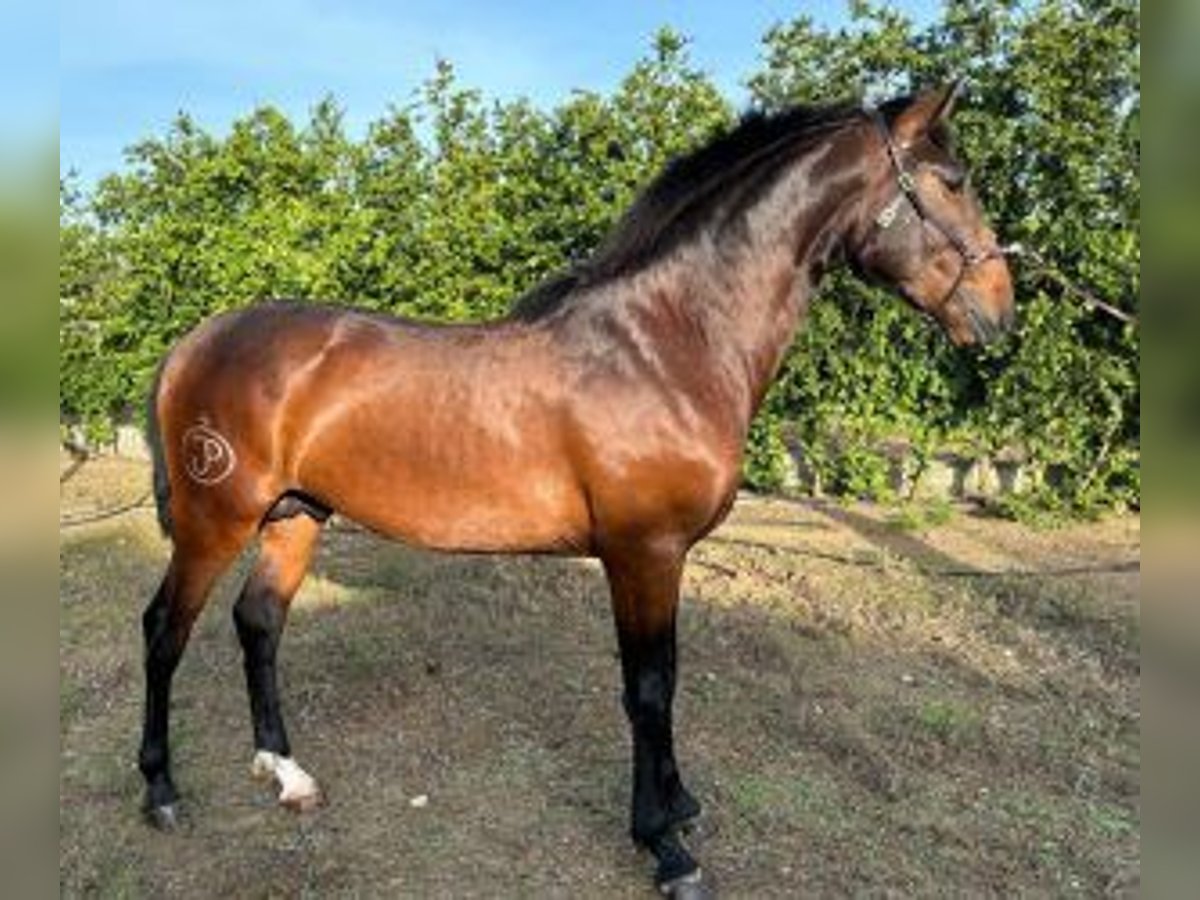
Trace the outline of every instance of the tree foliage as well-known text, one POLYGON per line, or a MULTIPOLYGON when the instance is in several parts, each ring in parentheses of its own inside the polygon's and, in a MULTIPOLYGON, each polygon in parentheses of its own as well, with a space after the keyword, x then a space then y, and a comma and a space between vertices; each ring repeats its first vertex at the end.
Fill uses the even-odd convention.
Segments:
MULTIPOLYGON (((178 337, 208 315, 273 295, 341 301, 421 318, 460 320, 499 316, 519 293, 593 249, 636 192, 671 157, 694 147, 731 122, 735 113, 707 76, 692 65, 684 38, 663 29, 647 54, 609 96, 581 91, 551 110, 521 100, 498 103, 460 85, 450 64, 441 62, 414 102, 391 110, 353 140, 333 99, 320 101, 300 126, 270 106, 255 110, 218 136, 181 114, 166 133, 129 147, 126 166, 84 193, 68 178, 60 191, 60 415, 98 427, 138 407, 157 361, 178 337)), ((1139 11, 1133 0, 948 1, 940 20, 921 29, 893 10, 854 0, 850 27, 830 32, 801 17, 766 34, 762 69, 747 82, 757 105, 767 108, 851 96, 879 97, 963 76, 970 90, 956 126, 985 207, 1004 238, 1034 245, 1063 271, 1136 312, 1139 265, 1139 11)), ((1093 316, 1035 273, 1018 269, 1021 332, 999 349, 980 355, 963 354, 892 299, 845 276, 828 279, 753 431, 746 477, 761 487, 778 483, 786 437, 800 445, 826 488, 869 496, 886 493, 884 442, 903 440, 919 460, 950 445, 979 455, 1017 447, 1055 473, 1042 490, 1046 500, 1078 508, 1136 500, 1138 483, 1138 335, 1136 329, 1093 316)))

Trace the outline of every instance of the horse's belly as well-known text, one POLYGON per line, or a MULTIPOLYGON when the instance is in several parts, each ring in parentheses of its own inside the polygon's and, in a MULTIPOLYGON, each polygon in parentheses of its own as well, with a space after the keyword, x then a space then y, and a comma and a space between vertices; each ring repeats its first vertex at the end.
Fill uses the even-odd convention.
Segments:
POLYGON ((589 520, 585 501, 579 491, 569 488, 565 479, 551 476, 514 472, 492 484, 457 480, 449 476, 405 478, 398 474, 388 490, 342 490, 330 500, 337 512, 386 535, 417 546, 448 551, 585 553, 590 549, 589 520))

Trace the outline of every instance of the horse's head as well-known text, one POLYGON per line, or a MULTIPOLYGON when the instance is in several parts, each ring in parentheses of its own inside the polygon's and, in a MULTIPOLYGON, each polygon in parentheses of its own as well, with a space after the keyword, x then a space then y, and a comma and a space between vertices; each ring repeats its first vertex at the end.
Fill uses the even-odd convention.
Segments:
POLYGON ((1013 288, 1007 262, 968 182, 966 169, 952 152, 946 122, 957 94, 957 85, 889 103, 871 114, 875 123, 864 215, 854 242, 851 261, 856 270, 897 290, 912 305, 936 319, 956 345, 985 343, 1009 330, 1014 320, 1013 288))

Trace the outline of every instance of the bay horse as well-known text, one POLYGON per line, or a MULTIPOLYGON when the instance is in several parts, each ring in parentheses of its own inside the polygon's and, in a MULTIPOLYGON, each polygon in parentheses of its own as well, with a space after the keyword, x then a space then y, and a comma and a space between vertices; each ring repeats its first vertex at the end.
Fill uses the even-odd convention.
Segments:
POLYGON ((772 115, 755 115, 670 166, 643 191, 593 257, 519 299, 508 316, 487 323, 436 325, 334 306, 289 302, 260 303, 207 320, 179 341, 159 367, 149 407, 158 517, 174 546, 165 577, 144 614, 146 700, 139 766, 147 785, 145 812, 161 828, 175 823, 177 795, 169 767, 168 718, 171 678, 213 582, 257 535, 260 553, 233 609, 248 688, 258 773, 275 777, 283 805, 306 810, 321 797, 316 783, 293 758, 276 685, 276 655, 288 607, 309 565, 322 524, 332 512, 411 545, 446 551, 588 555, 600 558, 610 587, 633 755, 631 835, 656 858, 659 888, 674 896, 695 896, 707 889, 678 829, 701 809, 682 781, 673 746, 672 707, 676 681, 676 617, 685 555, 726 516, 735 496, 748 428, 822 274, 839 262, 892 288, 961 345, 984 343, 1009 329, 1014 316, 1009 268, 951 147, 947 121, 957 93, 952 85, 893 100, 872 109, 849 104, 798 107, 772 115))

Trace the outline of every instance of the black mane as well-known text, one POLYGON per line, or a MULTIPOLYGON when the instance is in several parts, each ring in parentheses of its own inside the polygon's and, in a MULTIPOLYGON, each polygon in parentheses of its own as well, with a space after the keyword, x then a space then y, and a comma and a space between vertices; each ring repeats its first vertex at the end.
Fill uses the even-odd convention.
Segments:
POLYGON ((560 307, 576 287, 599 283, 637 270, 714 221, 713 210, 720 204, 728 204, 731 215, 743 209, 772 181, 797 147, 823 137, 862 114, 860 105, 851 101, 819 106, 801 105, 776 114, 749 112, 735 128, 673 162, 643 190, 591 258, 541 284, 516 301, 510 316, 524 320, 538 319, 560 307))

